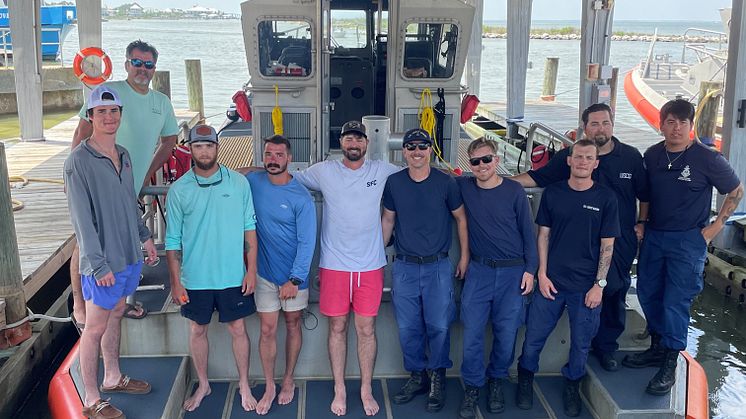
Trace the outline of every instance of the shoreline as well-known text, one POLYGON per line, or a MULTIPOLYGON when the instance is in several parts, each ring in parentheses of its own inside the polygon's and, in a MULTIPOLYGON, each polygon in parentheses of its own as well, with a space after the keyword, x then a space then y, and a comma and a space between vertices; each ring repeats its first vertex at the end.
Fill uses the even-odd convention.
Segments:
MULTIPOLYGON (((708 43, 718 43, 727 44, 727 40, 722 37, 714 36, 694 36, 672 35, 657 35, 657 42, 671 42, 708 43)), ((562 34, 545 32, 541 33, 537 32, 532 32, 529 39, 552 40, 566 40, 579 41, 582 35, 576 33, 562 34)), ((611 35, 611 41, 652 42, 655 35, 651 34, 647 35, 643 34, 628 34, 620 35, 611 35)), ((483 39, 507 39, 507 33, 503 32, 485 32, 482 36, 483 39)))

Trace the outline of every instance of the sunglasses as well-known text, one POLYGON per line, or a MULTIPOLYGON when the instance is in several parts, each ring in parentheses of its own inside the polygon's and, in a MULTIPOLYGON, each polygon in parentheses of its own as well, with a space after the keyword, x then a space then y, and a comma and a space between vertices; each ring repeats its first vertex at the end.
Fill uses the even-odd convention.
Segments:
POLYGON ((477 166, 481 163, 488 164, 492 162, 494 157, 493 155, 485 155, 485 156, 473 158, 470 158, 469 161, 472 166, 477 166))
POLYGON ((154 61, 144 61, 140 59, 134 58, 129 60, 130 64, 137 68, 144 67, 149 70, 155 68, 156 64, 154 61))
POLYGON ((223 180, 223 173, 221 168, 219 166, 220 178, 216 181, 211 183, 203 184, 205 183, 200 183, 199 179, 193 171, 193 174, 196 182, 200 188, 208 188, 212 186, 216 186, 220 184, 223 180))
POLYGON ((403 146, 409 151, 414 151, 415 149, 424 150, 422 151, 427 150, 430 146, 430 144, 426 143, 408 143, 403 146))

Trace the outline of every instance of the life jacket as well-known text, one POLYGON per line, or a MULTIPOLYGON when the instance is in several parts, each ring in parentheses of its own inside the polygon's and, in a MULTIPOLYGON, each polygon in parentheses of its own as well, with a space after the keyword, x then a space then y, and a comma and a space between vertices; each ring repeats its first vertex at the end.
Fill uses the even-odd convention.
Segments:
POLYGON ((248 98, 243 90, 239 90, 233 95, 232 99, 236 107, 236 111, 242 120, 248 122, 252 121, 252 116, 250 104, 248 98))
POLYGON ((175 147, 172 151, 172 155, 166 164, 168 172, 168 176, 166 177, 170 182, 174 182, 188 171, 190 170, 192 161, 191 157, 191 153, 188 147, 182 144, 175 147))

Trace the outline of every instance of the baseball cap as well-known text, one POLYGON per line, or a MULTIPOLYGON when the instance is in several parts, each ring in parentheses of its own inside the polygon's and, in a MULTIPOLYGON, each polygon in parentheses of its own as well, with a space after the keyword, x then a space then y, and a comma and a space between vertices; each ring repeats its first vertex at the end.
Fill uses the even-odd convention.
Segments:
POLYGON ((92 90, 89 95, 87 109, 89 110, 99 106, 109 106, 111 105, 122 106, 122 104, 118 94, 115 90, 106 85, 100 85, 92 90))
POLYGON ((367 138, 365 126, 361 122, 352 120, 354 121, 349 121, 344 124, 341 131, 340 137, 345 135, 351 132, 357 133, 367 138))
POLYGON ((429 144, 433 144, 429 134, 425 130, 418 128, 408 130, 406 133, 405 132, 402 142, 404 146, 408 143, 418 141, 424 142, 429 144))
POLYGON ((191 128, 189 138, 189 143, 204 142, 210 142, 218 144, 218 139, 217 134, 214 128, 208 125, 203 124, 199 124, 191 128))

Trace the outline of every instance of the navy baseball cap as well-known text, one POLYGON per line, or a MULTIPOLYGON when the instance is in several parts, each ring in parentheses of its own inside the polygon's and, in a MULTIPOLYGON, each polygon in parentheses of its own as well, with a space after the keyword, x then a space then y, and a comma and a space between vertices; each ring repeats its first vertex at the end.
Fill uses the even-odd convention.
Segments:
POLYGON ((218 144, 218 139, 217 134, 214 128, 210 126, 204 124, 200 124, 193 127, 190 131, 189 139, 189 143, 204 142, 210 142, 218 144))
POLYGON ((344 124, 341 131, 340 137, 352 132, 356 133, 366 138, 367 138, 366 132, 366 128, 361 122, 352 120, 354 121, 349 121, 344 124))
POLYGON ((407 131, 404 135, 402 142, 404 146, 408 143, 418 141, 427 143, 432 145, 432 141, 430 135, 424 130, 419 128, 415 128, 407 131))

